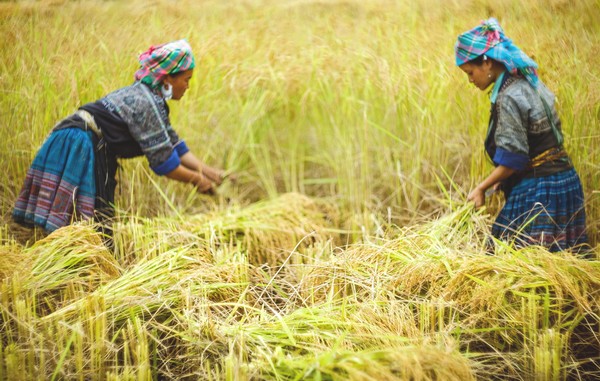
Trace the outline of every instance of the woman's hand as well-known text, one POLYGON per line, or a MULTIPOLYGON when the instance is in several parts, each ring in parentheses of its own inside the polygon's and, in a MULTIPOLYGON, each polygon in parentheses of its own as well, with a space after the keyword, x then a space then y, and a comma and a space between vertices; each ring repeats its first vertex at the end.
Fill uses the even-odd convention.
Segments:
POLYGON ((214 184, 218 186, 221 185, 226 177, 226 175, 225 171, 211 167, 206 165, 202 165, 202 174, 206 177, 210 179, 214 184))
POLYGON ((196 177, 193 182, 196 188, 202 193, 211 195, 214 194, 213 182, 205 176, 202 174, 198 172, 196 177))
POLYGON ((214 184, 218 186, 221 185, 224 179, 224 171, 217 169, 212 168, 205 165, 202 168, 202 173, 211 180, 214 184))
POLYGON ((183 166, 193 171, 201 173, 205 177, 213 183, 213 186, 218 186, 222 184, 225 179, 235 182, 238 177, 233 173, 220 169, 209 166, 203 163, 190 151, 189 151, 180 157, 181 163, 183 166))
POLYGON ((468 201, 470 201, 474 202, 475 206, 477 209, 485 205, 485 191, 478 187, 471 191, 467 198, 468 201))
POLYGON ((232 172, 229 172, 221 170, 219 175, 220 179, 221 182, 219 184, 223 182, 224 180, 228 180, 233 183, 236 183, 238 178, 236 173, 232 172))
POLYGON ((474 202, 476 208, 482 207, 485 203, 485 194, 486 190, 491 188, 494 190, 500 190, 501 182, 509 177, 516 172, 515 170, 505 166, 499 164, 490 174, 486 179, 482 182, 468 195, 467 200, 474 202))
POLYGON ((201 173, 202 172, 192 170, 183 166, 184 165, 180 165, 172 171, 166 174, 168 178, 179 181, 192 184, 201 192, 207 194, 214 194, 213 184, 212 181, 201 173))

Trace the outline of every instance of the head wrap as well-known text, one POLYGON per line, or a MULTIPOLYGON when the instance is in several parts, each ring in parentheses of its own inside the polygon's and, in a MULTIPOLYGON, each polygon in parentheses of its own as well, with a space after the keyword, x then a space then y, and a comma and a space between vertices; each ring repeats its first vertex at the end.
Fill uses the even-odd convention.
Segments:
POLYGON ((507 70, 513 74, 520 72, 534 88, 537 87, 538 80, 537 69, 538 65, 512 42, 512 40, 506 37, 503 30, 495 18, 490 18, 481 22, 481 24, 470 30, 459 35, 455 45, 456 65, 459 66, 472 60, 484 54, 488 57, 503 63, 507 70))
POLYGON ((168 74, 173 74, 195 68, 195 60, 190 46, 185 39, 176 41, 156 46, 152 46, 145 52, 139 55, 140 68, 135 74, 135 79, 147 84, 152 88, 157 88, 168 74))

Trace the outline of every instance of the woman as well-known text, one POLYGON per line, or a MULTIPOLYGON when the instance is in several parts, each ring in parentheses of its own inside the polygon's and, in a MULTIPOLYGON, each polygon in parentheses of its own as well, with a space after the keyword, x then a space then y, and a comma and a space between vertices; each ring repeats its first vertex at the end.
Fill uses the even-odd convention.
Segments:
POLYGON ((139 56, 140 69, 135 73, 135 83, 115 91, 95 102, 84 105, 74 114, 61 121, 56 125, 36 156, 29 170, 13 211, 13 217, 17 222, 28 225, 37 225, 50 232, 81 218, 93 218, 106 223, 114 214, 113 206, 116 181, 117 158, 129 158, 145 155, 153 171, 168 178, 192 184, 202 193, 212 193, 214 185, 220 185, 223 179, 223 171, 215 169, 201 163, 178 136, 170 124, 167 100, 180 100, 188 88, 194 70, 195 62, 190 45, 184 39, 153 47, 139 56))
POLYGON ((496 19, 490 18, 474 28, 458 36, 455 48, 457 66, 467 74, 469 81, 483 91, 493 84, 491 95, 491 115, 484 148, 496 167, 467 197, 478 208, 484 205, 486 190, 501 188, 505 194, 506 202, 492 227, 492 236, 504 240, 514 240, 518 246, 533 245, 543 245, 551 251, 558 251, 570 248, 580 250, 586 243, 584 200, 581 182, 563 146, 561 123, 555 108, 555 97, 539 79, 536 70, 537 64, 506 37, 496 19))

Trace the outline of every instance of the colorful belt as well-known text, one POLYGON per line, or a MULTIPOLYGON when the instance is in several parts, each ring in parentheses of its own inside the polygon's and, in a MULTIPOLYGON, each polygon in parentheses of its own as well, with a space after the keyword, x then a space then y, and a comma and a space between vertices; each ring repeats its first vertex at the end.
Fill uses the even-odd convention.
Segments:
POLYGON ((529 164, 529 168, 534 168, 548 162, 567 158, 568 156, 566 151, 561 147, 553 147, 541 153, 530 160, 529 164))

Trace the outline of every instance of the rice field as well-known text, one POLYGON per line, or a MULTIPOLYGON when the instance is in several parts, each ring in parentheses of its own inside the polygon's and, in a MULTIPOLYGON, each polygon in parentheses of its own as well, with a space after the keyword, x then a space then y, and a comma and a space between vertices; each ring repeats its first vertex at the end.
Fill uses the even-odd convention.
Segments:
POLYGON ((21 1, 0 3, 0 166, 0 380, 600 380, 600 99, 600 72, 596 55, 600 48, 600 4, 597 0, 497 1, 473 0, 423 1, 160 1, 105 2, 97 1, 21 1), (196 53, 197 65, 190 89, 182 101, 171 103, 171 121, 191 149, 205 162, 237 172, 238 181, 225 183, 213 197, 152 174, 144 158, 120 161, 113 251, 108 250, 94 225, 82 221, 48 235, 13 224, 10 211, 31 160, 54 124, 80 106, 131 82, 138 53, 150 45, 186 37, 196 53), (540 78, 556 93, 567 147, 583 182, 593 252, 585 259, 568 252, 551 254, 538 247, 519 249, 502 242, 493 256, 487 250, 489 226, 502 201, 495 195, 484 209, 475 210, 465 202, 468 191, 492 169, 482 150, 489 109, 488 95, 469 85, 464 74, 454 66, 453 47, 456 36, 489 16, 497 17, 508 35, 540 64, 540 78))

